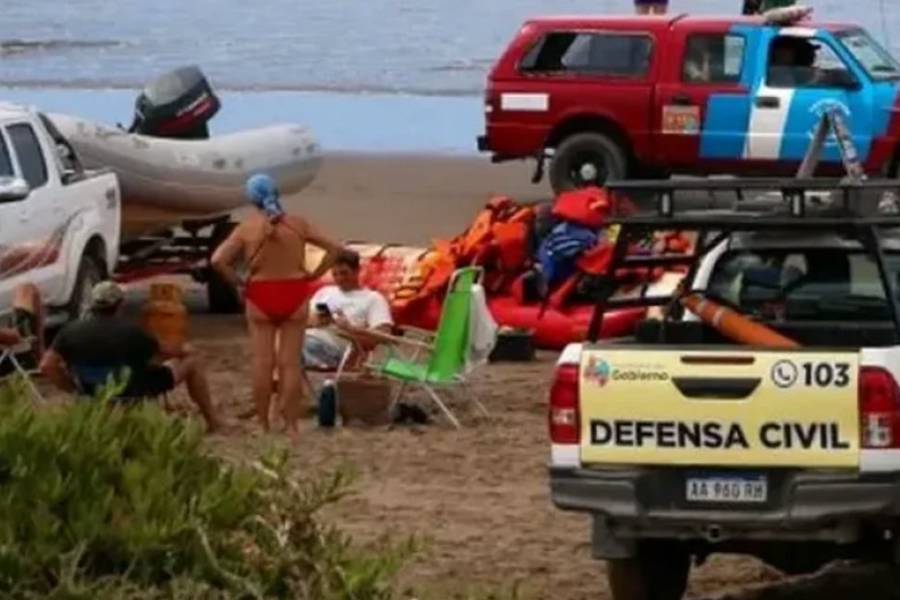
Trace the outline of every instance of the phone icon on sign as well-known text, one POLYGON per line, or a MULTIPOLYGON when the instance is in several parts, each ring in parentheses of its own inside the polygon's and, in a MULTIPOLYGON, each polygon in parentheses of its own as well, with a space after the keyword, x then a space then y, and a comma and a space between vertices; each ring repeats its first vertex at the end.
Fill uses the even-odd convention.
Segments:
POLYGON ((787 388, 792 386, 796 383, 799 373, 797 366, 792 362, 788 360, 780 360, 773 365, 771 373, 771 378, 774 384, 781 388, 787 388))

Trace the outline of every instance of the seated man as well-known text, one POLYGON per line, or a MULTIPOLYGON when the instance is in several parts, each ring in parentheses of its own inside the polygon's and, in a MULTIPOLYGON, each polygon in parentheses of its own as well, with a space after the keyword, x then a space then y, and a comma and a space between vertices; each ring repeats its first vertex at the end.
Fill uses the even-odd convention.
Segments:
POLYGON ((393 323, 388 302, 379 292, 362 287, 359 279, 360 261, 359 255, 350 251, 342 251, 336 259, 332 271, 334 285, 326 286, 317 291, 311 301, 310 329, 306 332, 303 350, 304 366, 320 369, 336 369, 350 344, 348 337, 364 339, 367 331, 390 332, 393 323))
MULTIPOLYGON (((186 383, 189 396, 199 408, 210 432, 216 431, 222 425, 213 410, 206 376, 195 358, 187 353, 186 348, 161 348, 157 340, 137 326, 126 322, 119 315, 124 298, 122 288, 111 281, 98 283, 92 290, 90 317, 66 325, 58 334, 51 347, 45 353, 40 365, 42 373, 55 385, 65 391, 73 392, 80 389, 76 377, 79 368, 107 369, 115 376, 127 368, 130 375, 122 396, 127 398, 156 397, 174 389, 179 383, 186 383), (169 358, 164 362, 158 362, 157 357, 169 358)), ((81 389, 90 394, 93 389, 81 389)))
MULTIPOLYGON (((16 355, 17 361, 26 369, 32 369, 36 368, 43 352, 43 306, 38 288, 32 284, 24 284, 17 287, 14 293, 12 312, 12 327, 0 327, 0 348, 15 346, 32 337, 35 341, 29 350, 16 355)), ((11 362, 5 360, 0 366, 0 377, 4 377, 12 373, 14 368, 11 362)))

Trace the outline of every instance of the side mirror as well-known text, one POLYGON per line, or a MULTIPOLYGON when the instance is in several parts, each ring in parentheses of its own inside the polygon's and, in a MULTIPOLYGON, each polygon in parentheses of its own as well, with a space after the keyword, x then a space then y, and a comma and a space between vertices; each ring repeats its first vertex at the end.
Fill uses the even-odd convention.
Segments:
POLYGON ((24 200, 30 194, 30 188, 28 184, 24 179, 16 177, 0 177, 0 203, 13 202, 24 200))

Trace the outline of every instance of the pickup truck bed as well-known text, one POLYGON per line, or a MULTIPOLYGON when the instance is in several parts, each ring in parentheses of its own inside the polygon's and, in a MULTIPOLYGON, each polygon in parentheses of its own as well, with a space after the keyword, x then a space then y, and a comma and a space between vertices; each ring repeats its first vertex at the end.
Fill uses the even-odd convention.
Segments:
MULTIPOLYGON (((668 600, 682 597, 691 563, 717 552, 751 553, 788 572, 807 572, 839 557, 893 561, 900 549, 900 415, 900 316, 897 287, 900 271, 900 216, 859 214, 861 204, 845 203, 812 210, 804 189, 784 188, 785 204, 753 214, 723 211, 707 217, 679 212, 675 195, 690 183, 646 184, 659 195, 658 214, 619 217, 618 263, 628 265, 628 239, 654 229, 692 228, 700 239, 681 289, 669 298, 643 298, 648 304, 667 307, 664 318, 642 321, 631 341, 573 344, 562 352, 550 396, 551 492, 556 507, 591 514, 593 555, 607 561, 615 600, 635 599, 668 600), (789 338, 777 346, 748 345, 726 336, 722 323, 730 314, 789 338), (699 294, 716 309, 714 316, 697 317, 681 299, 699 294)), ((598 298, 599 314, 617 303, 606 296, 598 298)), ((853 185, 833 183, 839 196, 853 185)), ((736 181, 727 185, 752 189, 752 184, 736 181)))

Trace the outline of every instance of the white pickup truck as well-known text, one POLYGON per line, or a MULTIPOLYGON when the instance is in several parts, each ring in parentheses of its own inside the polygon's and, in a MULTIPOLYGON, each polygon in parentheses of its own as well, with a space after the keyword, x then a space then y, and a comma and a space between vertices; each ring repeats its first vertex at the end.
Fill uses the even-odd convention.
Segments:
MULTIPOLYGON (((676 600, 683 597, 691 566, 714 553, 752 554, 787 573, 811 572, 836 559, 898 562, 900 555, 900 313, 897 290, 900 271, 900 217, 857 210, 872 205, 898 181, 851 184, 818 180, 626 183, 615 193, 650 192, 658 203, 653 215, 622 217, 615 266, 650 266, 680 259, 689 267, 681 288, 673 295, 624 301, 666 307, 663 318, 641 322, 632 340, 572 344, 561 354, 550 395, 551 493, 557 508, 591 514, 593 555, 608 562, 608 577, 614 600, 676 600), (662 228, 698 232, 698 250, 691 257, 628 258, 628 240, 662 228), (766 188, 778 190, 779 201, 719 211, 680 211, 679 193, 737 193, 745 197, 766 188), (797 343, 797 347, 737 343, 757 325, 797 343), (811 190, 830 192, 830 203, 813 207, 811 190), (728 329, 722 306, 738 317, 728 329)), ((621 303, 601 296, 598 314, 621 303)))
POLYGON ((116 176, 109 172, 84 170, 72 149, 47 118, 32 109, 14 105, 0 104, 0 316, 9 311, 13 293, 17 286, 27 282, 37 285, 49 310, 48 323, 53 324, 78 316, 85 308, 91 287, 112 272, 118 259, 121 217, 120 192, 116 176))

